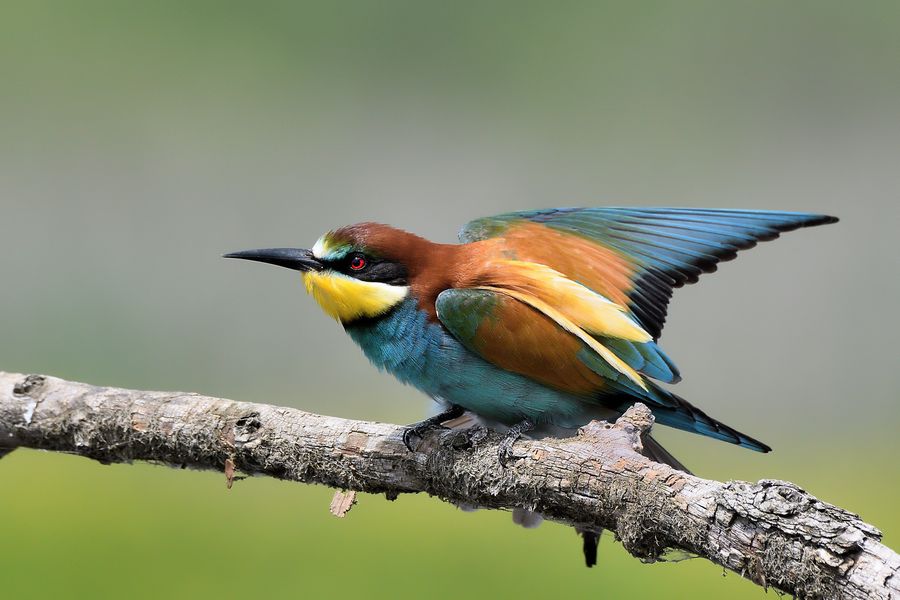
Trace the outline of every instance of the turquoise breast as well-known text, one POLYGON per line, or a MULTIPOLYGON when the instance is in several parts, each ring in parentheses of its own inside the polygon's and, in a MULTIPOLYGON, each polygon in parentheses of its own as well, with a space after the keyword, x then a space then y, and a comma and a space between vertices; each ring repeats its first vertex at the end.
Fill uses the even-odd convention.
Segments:
POLYGON ((469 351, 440 325, 431 321, 413 298, 408 298, 382 318, 345 325, 346 331, 376 367, 390 373, 403 382, 415 387, 436 400, 459 405, 486 419, 510 425, 529 419, 534 423, 568 427, 578 427, 597 415, 598 406, 587 404, 574 396, 548 388, 523 376, 496 367, 469 351))

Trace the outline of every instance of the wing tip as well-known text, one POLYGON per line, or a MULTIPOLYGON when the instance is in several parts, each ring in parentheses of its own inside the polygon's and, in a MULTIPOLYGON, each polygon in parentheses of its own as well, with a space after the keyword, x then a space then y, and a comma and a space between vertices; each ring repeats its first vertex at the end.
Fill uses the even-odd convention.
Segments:
POLYGON ((839 222, 839 218, 835 216, 826 214, 808 213, 798 213, 796 220, 790 221, 785 224, 783 229, 779 227, 779 231, 791 231, 798 228, 811 227, 832 224, 839 222))
POLYGON ((816 216, 817 218, 813 225, 821 225, 838 223, 840 220, 840 218, 833 215, 821 214, 816 216))

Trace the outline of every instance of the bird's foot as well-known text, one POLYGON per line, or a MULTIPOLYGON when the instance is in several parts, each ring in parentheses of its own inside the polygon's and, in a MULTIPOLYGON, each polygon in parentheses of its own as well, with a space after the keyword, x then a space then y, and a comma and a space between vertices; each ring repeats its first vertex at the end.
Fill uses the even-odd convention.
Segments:
POLYGON ((534 424, 527 419, 509 428, 505 438, 500 442, 498 453, 498 459, 502 467, 507 468, 510 462, 525 458, 525 455, 518 455, 514 453, 513 448, 516 441, 525 433, 534 429, 534 424))
POLYGON ((451 405, 448 409, 437 415, 411 425, 406 428, 402 437, 403 443, 410 452, 415 452, 418 445, 417 438, 420 442, 424 435, 431 431, 445 429, 442 423, 462 416, 465 412, 463 408, 457 405, 451 405))

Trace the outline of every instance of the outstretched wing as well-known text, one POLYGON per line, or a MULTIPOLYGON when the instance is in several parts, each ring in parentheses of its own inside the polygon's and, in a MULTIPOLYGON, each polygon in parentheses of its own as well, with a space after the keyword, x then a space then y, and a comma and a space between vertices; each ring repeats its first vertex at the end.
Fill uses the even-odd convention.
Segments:
POLYGON ((510 213, 476 220, 464 226, 459 235, 463 243, 492 239, 502 242, 504 255, 509 259, 543 264, 629 310, 654 340, 659 338, 665 321, 668 304, 674 289, 697 281, 701 274, 715 271, 719 262, 734 259, 738 251, 753 247, 757 242, 774 239, 781 233, 799 228, 836 222, 837 218, 825 215, 792 212, 675 208, 561 208, 510 213))

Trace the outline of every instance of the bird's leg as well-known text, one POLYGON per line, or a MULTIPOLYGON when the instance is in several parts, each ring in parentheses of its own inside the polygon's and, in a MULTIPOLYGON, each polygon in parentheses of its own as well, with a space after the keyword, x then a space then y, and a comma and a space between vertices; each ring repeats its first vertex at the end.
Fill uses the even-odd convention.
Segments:
POLYGON ((510 461, 521 459, 526 457, 514 454, 513 449, 514 443, 525 433, 534 429, 534 423, 527 419, 509 428, 504 439, 500 442, 498 456, 501 466, 506 467, 510 461))
POLYGON ((403 433, 403 443, 410 452, 414 452, 413 443, 413 439, 417 438, 421 439, 424 434, 430 431, 444 428, 442 423, 459 417, 463 415, 465 411, 461 406, 453 404, 441 413, 419 422, 409 425, 403 433))

